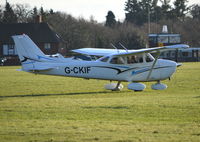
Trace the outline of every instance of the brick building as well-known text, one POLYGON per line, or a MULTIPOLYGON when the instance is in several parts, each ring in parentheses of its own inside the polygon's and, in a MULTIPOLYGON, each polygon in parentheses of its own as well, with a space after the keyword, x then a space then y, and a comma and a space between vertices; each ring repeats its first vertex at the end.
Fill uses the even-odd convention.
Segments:
POLYGON ((66 50, 66 45, 63 41, 50 27, 47 23, 16 23, 14 24, 0 24, 0 58, 2 59, 6 59, 6 63, 5 61, 4 65, 15 65, 19 64, 19 60, 17 54, 17 52, 14 46, 14 42, 12 38, 11 37, 12 35, 27 34, 35 43, 44 53, 49 55, 59 53, 57 52, 61 52, 61 54, 66 54, 64 53, 66 50))

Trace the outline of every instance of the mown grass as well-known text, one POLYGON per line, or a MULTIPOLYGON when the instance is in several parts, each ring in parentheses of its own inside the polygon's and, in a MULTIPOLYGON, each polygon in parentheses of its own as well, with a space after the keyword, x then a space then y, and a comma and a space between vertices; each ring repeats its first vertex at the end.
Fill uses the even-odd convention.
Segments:
MULTIPOLYGON (((6 141, 11 142, 19 141, 22 142, 34 142, 38 141, 45 142, 51 141, 60 142, 81 142, 96 141, 103 142, 107 141, 116 142, 159 142, 164 141, 168 142, 191 141, 197 142, 200 141, 200 63, 184 63, 182 67, 178 68, 177 72, 173 77, 171 81, 163 81, 168 85, 168 89, 163 91, 155 91, 150 89, 151 83, 146 83, 148 87, 144 92, 134 92, 125 88, 120 92, 105 91, 103 87, 108 81, 88 80, 62 77, 37 75, 16 71, 17 67, 0 67, 0 142, 6 141)), ((126 88, 127 83, 123 83, 126 88)))

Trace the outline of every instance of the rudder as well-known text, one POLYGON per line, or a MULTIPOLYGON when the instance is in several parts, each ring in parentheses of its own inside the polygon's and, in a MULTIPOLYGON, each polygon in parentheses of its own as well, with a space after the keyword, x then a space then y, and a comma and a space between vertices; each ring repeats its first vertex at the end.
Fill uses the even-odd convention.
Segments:
POLYGON ((15 47, 21 63, 22 64, 22 68, 23 70, 27 70, 34 69, 34 64, 37 62, 41 62, 43 58, 44 60, 46 57, 45 55, 31 39, 27 35, 23 34, 24 35, 15 35, 11 37, 13 38, 15 45, 15 47))

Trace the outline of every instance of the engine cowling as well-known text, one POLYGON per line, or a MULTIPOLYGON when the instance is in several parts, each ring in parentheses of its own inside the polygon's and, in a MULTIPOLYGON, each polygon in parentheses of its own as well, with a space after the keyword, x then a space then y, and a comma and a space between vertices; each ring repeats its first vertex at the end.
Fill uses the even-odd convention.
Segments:
POLYGON ((136 91, 143 91, 146 87, 146 85, 141 83, 132 83, 128 84, 128 89, 136 91))
POLYGON ((154 84, 150 87, 154 90, 163 90, 167 88, 167 85, 160 83, 155 83, 157 84, 154 84))

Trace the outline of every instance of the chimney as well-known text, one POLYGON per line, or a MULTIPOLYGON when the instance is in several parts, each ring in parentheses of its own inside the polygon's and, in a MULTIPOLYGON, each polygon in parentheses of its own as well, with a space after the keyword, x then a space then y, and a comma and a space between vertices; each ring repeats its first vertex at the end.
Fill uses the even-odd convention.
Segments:
POLYGON ((168 30, 167 25, 163 25, 162 32, 163 33, 168 33, 168 30))
POLYGON ((39 23, 42 23, 42 15, 39 15, 39 23))
POLYGON ((42 15, 37 15, 36 19, 36 23, 42 23, 42 15))

